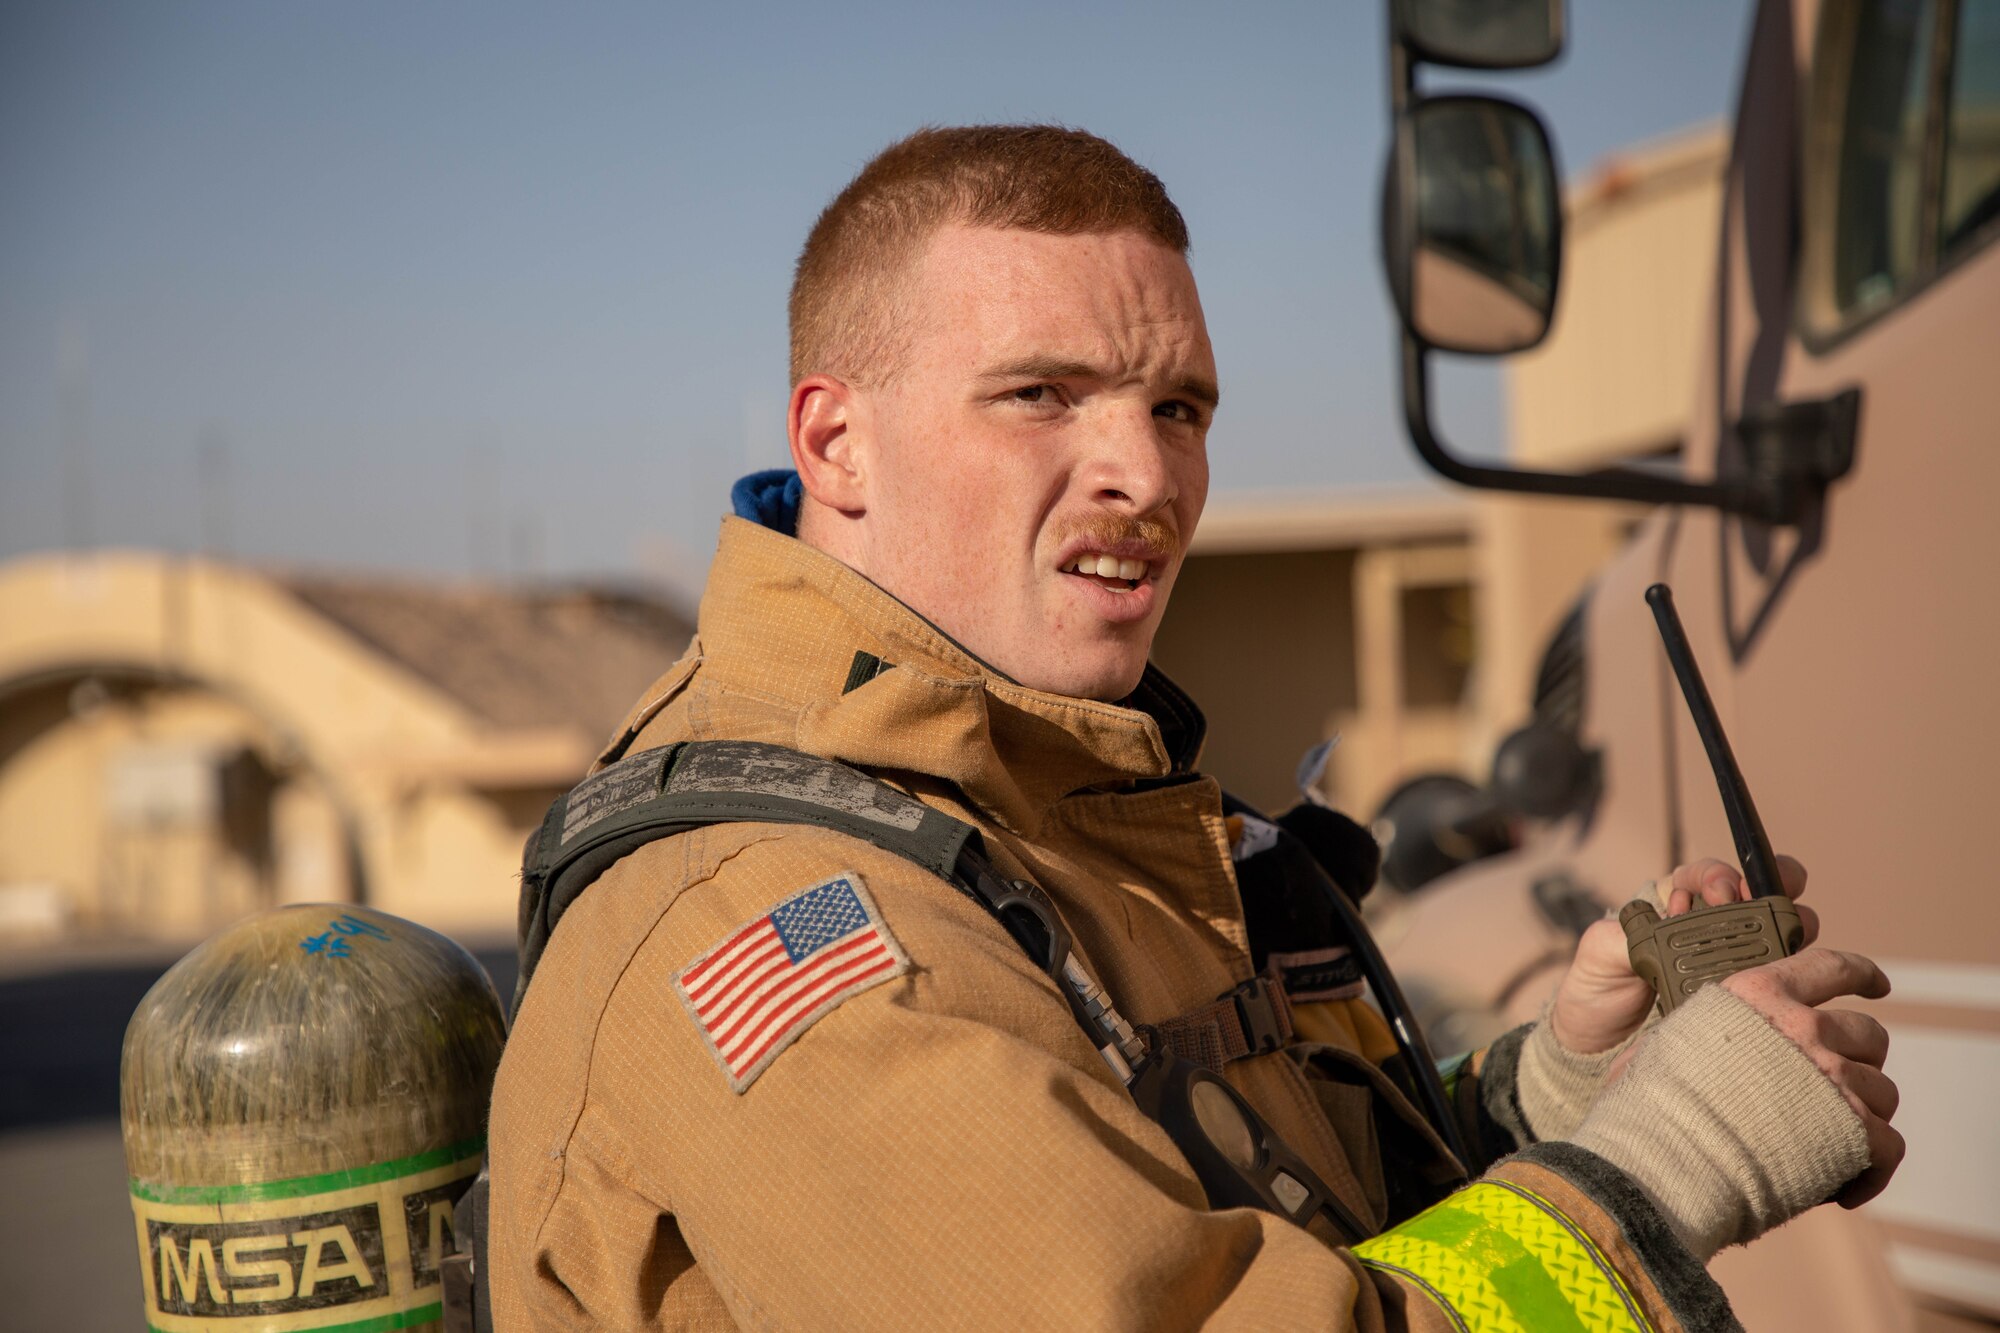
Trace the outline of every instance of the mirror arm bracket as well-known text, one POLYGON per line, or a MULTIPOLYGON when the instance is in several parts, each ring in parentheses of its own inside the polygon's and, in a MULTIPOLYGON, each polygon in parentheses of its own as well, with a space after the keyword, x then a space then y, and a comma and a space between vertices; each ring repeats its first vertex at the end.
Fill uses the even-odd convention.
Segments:
POLYGON ((1762 522, 1783 525, 1796 524, 1813 501, 1852 467, 1860 393, 1851 388, 1826 399, 1767 405, 1748 412, 1736 428, 1747 465, 1740 471, 1712 482, 1697 482, 1625 468, 1605 468, 1573 474, 1469 463, 1449 450, 1431 421, 1428 349, 1406 329, 1401 334, 1403 405, 1407 431, 1420 458, 1443 478, 1468 487, 1519 493, 1651 504, 1709 507, 1762 522))
POLYGON ((1407 431, 1420 458, 1434 471, 1446 479, 1468 487, 1519 493, 1654 504, 1706 505, 1745 514, 1761 510, 1764 504, 1743 479, 1726 479, 1712 483, 1687 481, 1618 467, 1578 473, 1550 472, 1470 463, 1454 454, 1437 434, 1431 421, 1428 361, 1429 351, 1405 329, 1401 334, 1403 403, 1407 431))
POLYGON ((1744 414, 1735 427, 1750 485, 1762 503, 1760 517, 1779 524, 1798 524, 1814 501, 1853 468, 1862 391, 1850 387, 1827 398, 1760 404, 1744 414))

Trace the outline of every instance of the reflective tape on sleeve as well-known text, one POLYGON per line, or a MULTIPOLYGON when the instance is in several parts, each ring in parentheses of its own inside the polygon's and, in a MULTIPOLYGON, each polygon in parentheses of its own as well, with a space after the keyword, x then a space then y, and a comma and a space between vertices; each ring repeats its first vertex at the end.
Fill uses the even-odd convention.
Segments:
POLYGON ((1589 1238, 1547 1200, 1510 1182, 1478 1181, 1402 1224, 1352 1249, 1361 1263, 1411 1282, 1453 1319, 1455 1327, 1475 1333, 1653 1333, 1624 1282, 1589 1238))

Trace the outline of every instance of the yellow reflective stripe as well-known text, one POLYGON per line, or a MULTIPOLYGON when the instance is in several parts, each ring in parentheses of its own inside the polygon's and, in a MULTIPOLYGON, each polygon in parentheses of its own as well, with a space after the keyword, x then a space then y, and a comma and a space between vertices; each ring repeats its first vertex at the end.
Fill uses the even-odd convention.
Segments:
POLYGON ((1500 1193, 1483 1196, 1477 1206, 1494 1206, 1494 1220, 1521 1227, 1522 1241, 1565 1290, 1588 1328, 1652 1330, 1621 1275, 1590 1238, 1547 1199, 1510 1181, 1485 1182, 1500 1193))
POLYGON ((1478 1333, 1652 1333, 1625 1284, 1594 1244, 1547 1200, 1510 1182, 1478 1181, 1407 1222, 1353 1248, 1362 1263, 1409 1280, 1449 1314, 1457 1327, 1478 1333))

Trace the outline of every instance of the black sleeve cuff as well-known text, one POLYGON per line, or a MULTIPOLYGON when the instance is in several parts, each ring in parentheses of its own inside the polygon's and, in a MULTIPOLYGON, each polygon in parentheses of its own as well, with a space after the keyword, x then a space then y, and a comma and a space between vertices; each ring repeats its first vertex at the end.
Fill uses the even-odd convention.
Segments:
POLYGON ((1689 1333, 1743 1333, 1725 1294, 1700 1262, 1684 1248, 1652 1202, 1627 1175, 1598 1155, 1568 1142, 1554 1141, 1527 1146, 1516 1157, 1560 1175, 1585 1193, 1615 1221, 1675 1317, 1689 1333))
POLYGON ((1535 1142, 1518 1098, 1517 1075, 1522 1046, 1535 1025, 1530 1022, 1508 1032, 1490 1044, 1478 1074, 1478 1096, 1475 1110, 1478 1139, 1486 1148, 1490 1162, 1535 1142))

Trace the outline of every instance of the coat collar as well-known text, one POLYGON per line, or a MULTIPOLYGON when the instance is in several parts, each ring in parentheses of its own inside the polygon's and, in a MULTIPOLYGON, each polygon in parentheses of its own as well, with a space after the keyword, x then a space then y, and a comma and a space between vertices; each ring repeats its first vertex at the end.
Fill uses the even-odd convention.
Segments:
POLYGON ((1166 779, 1193 771, 1206 726, 1193 702, 1150 664, 1135 693, 1117 705, 1035 691, 1008 679, 877 585, 827 554, 758 524, 727 517, 699 613, 703 674, 725 688, 753 694, 796 714, 799 748, 868 768, 934 777, 951 783, 1004 827, 1031 835, 1056 801, 1074 791, 1166 779), (857 653, 866 653, 889 666, 848 689, 857 653))

